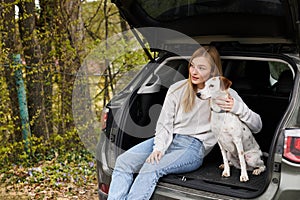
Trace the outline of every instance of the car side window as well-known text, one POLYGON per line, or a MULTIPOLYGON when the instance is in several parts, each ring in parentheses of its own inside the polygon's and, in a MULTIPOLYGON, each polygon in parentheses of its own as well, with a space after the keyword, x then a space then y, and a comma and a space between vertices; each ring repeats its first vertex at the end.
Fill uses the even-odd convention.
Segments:
POLYGON ((229 60, 224 62, 225 66, 223 66, 224 72, 224 76, 230 79, 233 83, 232 87, 236 90, 242 94, 260 94, 264 95, 285 96, 289 96, 293 86, 293 72, 291 68, 285 63, 277 61, 270 61, 248 60, 229 60))

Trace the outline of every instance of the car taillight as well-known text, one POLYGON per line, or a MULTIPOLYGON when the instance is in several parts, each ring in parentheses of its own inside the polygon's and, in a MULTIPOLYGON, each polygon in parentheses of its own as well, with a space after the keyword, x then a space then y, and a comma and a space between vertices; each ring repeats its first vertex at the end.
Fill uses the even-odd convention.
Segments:
POLYGON ((286 129, 285 132, 285 136, 284 153, 284 157, 288 160, 298 164, 300 164, 300 129, 286 129))
POLYGON ((108 116, 109 109, 108 108, 104 108, 102 112, 101 120, 102 130, 106 129, 106 125, 108 116))
POLYGON ((110 187, 106 184, 102 183, 101 185, 100 183, 100 191, 103 193, 108 194, 109 188, 110 187))

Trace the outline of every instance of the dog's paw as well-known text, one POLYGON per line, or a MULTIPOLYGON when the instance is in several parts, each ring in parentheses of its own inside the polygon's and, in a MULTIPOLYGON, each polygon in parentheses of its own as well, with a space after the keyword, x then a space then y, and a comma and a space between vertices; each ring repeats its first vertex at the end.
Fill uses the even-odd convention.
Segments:
POLYGON ((253 170, 252 174, 255 175, 260 175, 264 170, 265 172, 265 166, 262 166, 258 168, 253 170))
POLYGON ((260 175, 261 174, 261 170, 259 168, 254 170, 253 170, 252 174, 255 175, 260 175))
POLYGON ((225 169, 222 173, 222 177, 230 177, 230 172, 226 170, 225 169))
POLYGON ((248 175, 241 175, 240 178, 240 182, 247 182, 249 180, 248 175))
POLYGON ((252 173, 254 175, 260 175, 264 170, 265 172, 265 167, 259 167, 261 168, 254 169, 252 173))

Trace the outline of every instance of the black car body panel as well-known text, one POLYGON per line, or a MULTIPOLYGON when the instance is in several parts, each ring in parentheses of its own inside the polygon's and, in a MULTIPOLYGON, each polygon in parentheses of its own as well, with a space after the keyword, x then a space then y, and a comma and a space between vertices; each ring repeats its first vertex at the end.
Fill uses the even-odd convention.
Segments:
MULTIPOLYGON (((260 41, 263 41, 260 38, 267 42, 278 43, 294 43, 298 41, 299 33, 299 14, 298 1, 287 0, 281 1, 271 0, 267 1, 261 0, 206 0, 184 1, 170 1, 148 0, 114 0, 113 2, 117 5, 121 13, 130 25, 135 28, 148 27, 159 27, 174 30, 187 35, 195 39, 207 36, 221 40, 229 40, 234 41, 238 38, 245 38, 260 41)), ((141 33, 147 38, 152 38, 152 35, 145 32, 141 33)), ((160 38, 161 41, 167 40, 169 38, 160 38)))

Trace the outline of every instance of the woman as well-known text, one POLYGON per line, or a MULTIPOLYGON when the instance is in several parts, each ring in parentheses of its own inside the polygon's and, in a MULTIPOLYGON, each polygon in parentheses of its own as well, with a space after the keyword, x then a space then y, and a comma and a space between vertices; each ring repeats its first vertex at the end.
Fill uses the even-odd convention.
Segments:
MULTIPOLYGON (((119 200, 126 199, 131 200, 150 199, 159 178, 166 174, 175 173, 181 173, 193 171, 201 166, 203 159, 216 143, 214 136, 210 130, 210 112, 209 101, 196 98, 196 93, 199 93, 204 87, 205 81, 214 76, 222 75, 220 55, 214 46, 204 46, 195 51, 192 56, 189 63, 189 78, 174 84, 169 88, 157 123, 155 137, 147 140, 133 147, 120 155, 117 159, 111 182, 108 199, 111 200, 119 200), (134 180, 134 173, 138 174, 134 180)), ((261 120, 259 115, 250 110, 234 90, 230 89, 230 93, 231 97, 227 99, 220 99, 218 104, 224 110, 236 114, 254 132, 259 132, 262 126, 261 120)))

